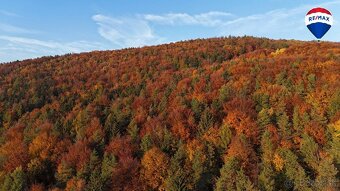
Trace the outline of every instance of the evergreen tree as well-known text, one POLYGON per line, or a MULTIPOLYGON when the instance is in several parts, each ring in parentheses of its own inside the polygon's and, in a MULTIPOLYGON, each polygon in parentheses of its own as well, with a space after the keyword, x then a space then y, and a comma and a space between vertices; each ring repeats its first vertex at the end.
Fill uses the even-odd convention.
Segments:
POLYGON ((232 137, 232 132, 229 126, 230 125, 224 124, 223 124, 220 130, 221 144, 221 145, 223 149, 227 149, 229 144, 230 144, 232 137))
POLYGON ((328 143, 330 145, 329 152, 330 154, 334 159, 337 165, 340 166, 340 154, 339 150, 340 146, 340 120, 339 120, 333 124, 329 125, 328 126, 328 131, 331 136, 329 137, 331 138, 328 143))
POLYGON ((269 95, 261 93, 257 93, 259 94, 255 94, 254 97, 256 104, 256 111, 258 112, 265 108, 265 109, 269 109, 270 106, 269 101, 269 95))
POLYGON ((289 119, 289 118, 286 112, 283 112, 282 114, 277 117, 277 124, 281 133, 283 134, 281 135, 285 138, 289 137, 291 134, 289 119))
POLYGON ((243 169, 241 167, 241 169, 237 171, 236 182, 236 190, 239 191, 254 191, 256 190, 254 186, 247 176, 244 173, 243 169))
POLYGON ((59 185, 65 185, 67 181, 73 177, 76 173, 76 170, 70 166, 64 161, 62 161, 60 165, 59 163, 58 170, 56 177, 57 180, 59 185))
POLYGON ((321 160, 317 170, 318 174, 315 181, 315 187, 319 190, 327 190, 334 191, 338 189, 340 185, 340 184, 338 177, 337 178, 338 170, 333 163, 333 161, 331 157, 327 157, 321 160))
POLYGON ((182 146, 181 145, 175 154, 172 158, 170 163, 170 167, 168 171, 168 176, 166 180, 166 190, 171 191, 185 191, 190 190, 190 182, 191 180, 190 175, 191 173, 187 167, 186 169, 186 152, 184 147, 182 146))
POLYGON ((270 117, 268 111, 268 109, 264 108, 258 113, 257 121, 258 125, 262 128, 260 129, 264 129, 269 123, 270 125, 270 120, 271 122, 270 117))
POLYGON ((219 91, 219 99, 220 103, 224 103, 225 102, 229 99, 230 99, 231 93, 231 88, 229 86, 225 85, 221 87, 219 91))
POLYGON ((329 105, 327 111, 328 115, 330 119, 338 112, 340 111, 340 90, 337 90, 332 97, 329 103, 329 105))
POLYGON ((105 133, 106 137, 107 140, 111 140, 112 137, 117 137, 115 136, 121 135, 125 132, 127 128, 130 123, 130 110, 124 111, 123 111, 116 106, 114 106, 111 110, 110 114, 108 116, 105 121, 104 128, 105 133))
POLYGON ((88 112, 85 108, 85 110, 80 111, 77 116, 74 122, 75 132, 76 130, 76 136, 77 140, 83 139, 85 135, 85 131, 89 121, 89 117, 88 112))
POLYGON ((302 137, 301 143, 300 150, 303 156, 306 163, 315 170, 317 169, 319 161, 318 152, 318 145, 313 139, 313 138, 306 134, 303 134, 302 137))
POLYGON ((138 126, 134 120, 132 120, 129 125, 128 128, 128 134, 131 136, 132 142, 137 143, 138 140, 139 142, 139 131, 138 126))
POLYGON ((298 163, 298 158, 292 151, 288 149, 280 148, 279 151, 280 155, 284 160, 284 164, 285 174, 288 178, 289 179, 293 181, 294 186, 294 190, 301 191, 311 191, 310 184, 309 186, 310 180, 306 175, 305 171, 302 166, 298 163))
POLYGON ((200 119, 198 127, 199 127, 199 135, 203 135, 213 124, 214 120, 213 122, 213 117, 211 113, 209 111, 207 107, 203 112, 200 119))
POLYGON ((215 191, 232 191, 236 190, 236 181, 237 171, 239 168, 239 163, 237 159, 235 158, 229 158, 223 166, 220 171, 220 177, 217 179, 215 191))
POLYGON ((274 191, 275 189, 275 172, 271 164, 269 163, 263 162, 261 166, 261 171, 259 177, 259 187, 261 190, 268 191, 274 191))
POLYGON ((203 155, 201 151, 195 152, 192 164, 193 174, 193 178, 195 190, 204 190, 204 185, 201 183, 203 182, 202 179, 204 177, 202 177, 205 170, 204 162, 203 159, 203 155))
POLYGON ((93 150, 90 156, 90 160, 86 165, 85 169, 83 171, 79 171, 77 172, 78 177, 83 179, 86 180, 90 177, 92 173, 100 167, 100 161, 98 155, 98 153, 94 150, 93 150))
POLYGON ((102 178, 101 173, 99 168, 97 166, 91 173, 89 178, 88 183, 85 190, 88 191, 104 191, 105 189, 105 180, 102 178))
POLYGON ((22 168, 20 167, 18 168, 13 172, 11 176, 12 176, 13 180, 11 188, 12 191, 21 191, 26 189, 27 188, 26 175, 22 168))
POLYGON ((213 187, 214 177, 216 177, 219 173, 219 165, 220 163, 218 155, 216 149, 213 145, 209 143, 205 143, 204 145, 204 149, 202 151, 200 150, 195 153, 193 159, 192 163, 193 177, 194 186, 193 189, 196 190, 203 190, 201 191, 209 190, 213 187))
POLYGON ((198 122, 200 121, 201 115, 204 110, 205 106, 204 103, 203 103, 196 99, 192 99, 191 104, 191 108, 194 113, 195 121, 198 122))
POLYGON ((270 191, 275 190, 275 172, 272 167, 271 163, 273 159, 273 152, 274 150, 269 131, 265 131, 261 139, 261 149, 262 155, 261 159, 262 159, 261 169, 259 177, 259 186, 261 190, 263 190, 270 191))
POLYGON ((149 150, 152 146, 153 145, 153 141, 150 134, 146 134, 142 139, 140 145, 142 151, 145 152, 149 150))
POLYGON ((18 167, 9 175, 6 176, 2 186, 1 189, 3 191, 22 191, 27 189, 27 178, 25 173, 22 168, 23 167, 18 167))
POLYGON ((251 191, 256 190, 254 186, 248 177, 244 174, 244 170, 240 167, 240 163, 239 162, 236 158, 232 157, 233 158, 228 158, 226 162, 222 168, 220 173, 220 177, 217 179, 215 191, 235 191, 233 190, 242 191, 251 191))
POLYGON ((105 135, 107 136, 107 140, 110 140, 111 138, 116 136, 119 135, 120 131, 117 121, 116 116, 114 113, 110 113, 107 118, 104 125, 105 135))
POLYGON ((299 115, 299 111, 298 107, 294 107, 293 118, 293 129, 294 127, 295 131, 300 132, 303 130, 303 125, 302 127, 301 120, 299 115))
POLYGON ((112 154, 105 153, 102 161, 101 170, 101 177, 104 181, 105 186, 106 185, 109 185, 111 181, 112 173, 114 169, 114 168, 117 164, 117 162, 115 156, 112 154))

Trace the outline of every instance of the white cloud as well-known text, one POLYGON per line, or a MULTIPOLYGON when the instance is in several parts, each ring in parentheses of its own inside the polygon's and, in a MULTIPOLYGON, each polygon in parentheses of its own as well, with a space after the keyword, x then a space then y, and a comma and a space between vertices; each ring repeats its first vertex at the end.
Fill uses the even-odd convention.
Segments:
POLYGON ((133 17, 126 17, 116 18, 103 15, 99 14, 93 16, 92 19, 99 25, 98 32, 102 37, 116 45, 120 48, 131 47, 137 47, 147 45, 151 45, 158 44, 166 42, 166 38, 162 38, 155 34, 154 30, 151 26, 151 24, 169 25, 195 25, 207 27, 212 27, 217 26, 221 24, 227 20, 229 20, 234 16, 230 13, 213 11, 209 12, 200 14, 192 15, 185 13, 173 13, 161 15, 148 14, 142 15, 137 15, 133 17))
POLYGON ((5 62, 13 60, 32 58, 50 55, 57 55, 69 53, 76 53, 88 51, 93 50, 99 50, 104 48, 100 43, 96 43, 84 41, 65 42, 48 41, 44 41, 36 39, 20 37, 12 36, 6 36, 2 35, 0 38, 0 42, 1 46, 0 51, 1 53, 0 62, 5 62))
POLYGON ((147 22, 147 21, 135 18, 114 18, 98 14, 93 16, 92 18, 99 26, 98 31, 101 36, 106 39, 110 41, 121 48, 126 47, 137 47, 146 45, 150 45, 162 43, 164 39, 161 38, 155 35, 153 31, 147 22))
MULTIPOLYGON (((215 36, 225 36, 229 35, 238 36, 248 35, 261 37, 265 37, 277 39, 288 39, 311 40, 315 39, 305 26, 304 21, 305 14, 310 8, 320 6, 328 8, 335 13, 340 11, 340 0, 333 1, 317 5, 305 5, 290 9, 280 9, 274 10, 264 13, 242 17, 237 16, 227 12, 220 12, 214 11, 197 14, 179 13, 157 14, 148 14, 136 15, 132 17, 115 18, 102 15, 95 15, 91 18, 99 25, 98 31, 101 36, 120 47, 130 47, 163 43, 165 38, 159 37, 157 31, 165 35, 172 34, 176 36, 165 36, 167 41, 182 40, 181 36, 188 36, 188 34, 181 34, 175 30, 181 30, 180 26, 190 26, 193 31, 191 35, 196 34, 200 37, 209 37, 204 35, 208 33, 215 36), (170 26, 169 31, 165 34, 161 29, 162 26, 170 26)), ((340 41, 339 15, 334 15, 334 25, 323 39, 325 40, 340 41)))
MULTIPOLYGON (((340 12, 339 7, 340 1, 329 2, 319 5, 306 5, 292 9, 280 9, 271 11, 263 14, 253 15, 238 18, 227 22, 223 24, 219 27, 220 35, 234 35, 238 36, 243 35, 249 35, 265 37, 274 38, 298 39, 303 40, 309 40, 315 38, 309 33, 307 28, 305 27, 304 20, 305 15, 309 9, 313 7, 320 6, 328 8, 334 12, 340 12)), ((333 15, 335 21, 334 25, 324 39, 329 40, 340 40, 340 33, 337 21, 340 15, 333 15)))
POLYGON ((0 10, 0 14, 6 16, 13 17, 17 17, 20 16, 15 13, 4 10, 0 10))
POLYGON ((143 18, 148 21, 166 25, 198 25, 210 27, 213 27, 223 23, 227 20, 231 20, 229 19, 234 16, 230 13, 224 12, 211 11, 213 12, 209 12, 200 14, 192 15, 185 13, 173 13, 161 15, 155 15, 151 14, 143 15, 143 18))
POLYGON ((26 29, 18 27, 11 25, 6 24, 4 23, 0 23, 0 30, 5 32, 9 32, 22 33, 29 33, 30 31, 26 29))

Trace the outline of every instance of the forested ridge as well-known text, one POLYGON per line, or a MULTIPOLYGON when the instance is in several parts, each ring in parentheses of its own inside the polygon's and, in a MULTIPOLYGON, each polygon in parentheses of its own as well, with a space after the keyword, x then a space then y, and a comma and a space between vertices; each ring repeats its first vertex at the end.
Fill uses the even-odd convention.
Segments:
POLYGON ((95 191, 112 190, 122 191, 155 190, 178 191, 273 190, 321 190, 334 191, 339 190, 340 144, 340 42, 308 42, 246 37, 229 37, 224 38, 200 39, 148 47, 55 56, 8 63, 0 65, 0 191, 34 190, 73 191, 91 190, 95 191))

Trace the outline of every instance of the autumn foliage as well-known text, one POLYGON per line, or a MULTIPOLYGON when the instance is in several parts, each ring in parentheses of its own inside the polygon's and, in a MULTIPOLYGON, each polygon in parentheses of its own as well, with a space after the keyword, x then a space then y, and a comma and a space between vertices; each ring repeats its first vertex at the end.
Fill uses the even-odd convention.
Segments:
POLYGON ((306 42, 247 37, 229 37, 225 38, 199 39, 149 47, 54 56, 15 62, 0 65, 0 190, 98 190, 117 190, 121 191, 150 190, 339 190, 340 106, 340 44, 329 42, 306 42))

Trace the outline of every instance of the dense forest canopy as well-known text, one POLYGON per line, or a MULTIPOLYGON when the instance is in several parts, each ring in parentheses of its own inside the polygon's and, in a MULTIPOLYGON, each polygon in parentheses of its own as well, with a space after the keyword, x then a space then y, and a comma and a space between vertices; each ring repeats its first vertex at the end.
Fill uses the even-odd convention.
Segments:
POLYGON ((304 190, 339 190, 340 146, 340 43, 324 42, 305 42, 246 37, 229 37, 227 38, 199 39, 157 46, 110 51, 105 51, 41 58, 0 65, 0 189, 5 191, 18 190, 77 190, 120 190, 124 191, 141 190, 161 190, 174 191, 197 190, 304 190))

